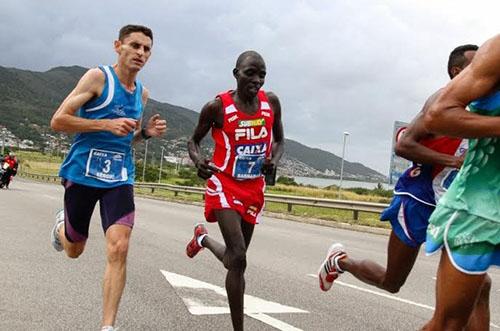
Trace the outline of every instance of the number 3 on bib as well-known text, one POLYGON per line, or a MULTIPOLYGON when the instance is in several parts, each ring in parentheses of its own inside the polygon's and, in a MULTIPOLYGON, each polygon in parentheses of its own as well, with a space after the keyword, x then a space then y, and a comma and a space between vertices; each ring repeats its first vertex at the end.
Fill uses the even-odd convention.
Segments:
POLYGON ((86 172, 86 176, 95 178, 102 181, 109 182, 127 181, 127 173, 124 165, 125 155, 122 153, 104 150, 91 149, 87 162, 86 172))

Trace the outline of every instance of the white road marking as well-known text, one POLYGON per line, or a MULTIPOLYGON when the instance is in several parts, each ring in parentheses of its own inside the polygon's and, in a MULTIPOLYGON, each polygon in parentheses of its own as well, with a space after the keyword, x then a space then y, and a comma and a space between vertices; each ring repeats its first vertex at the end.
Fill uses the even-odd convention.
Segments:
MULTIPOLYGON (((160 270, 169 283, 174 287, 179 297, 181 297, 189 312, 194 315, 204 315, 229 314, 230 312, 226 299, 222 299, 222 297, 227 298, 226 292, 224 288, 208 283, 185 276, 161 270, 160 270), (206 290, 215 292, 216 296, 207 294, 206 290), (193 292, 192 289, 200 291, 193 292)), ((244 302, 244 313, 248 316, 267 324, 279 330, 286 331, 300 331, 302 330, 265 314, 274 313, 308 313, 308 311, 265 300, 249 295, 245 295, 244 302)))
MULTIPOLYGON (((354 285, 350 284, 337 280, 335 280, 335 284, 341 285, 347 287, 348 287, 361 291, 380 296, 386 298, 416 306, 427 309, 432 310, 434 310, 434 307, 423 304, 418 303, 408 300, 400 298, 396 296, 368 289, 354 285)), ((309 274, 307 275, 316 278, 319 276, 313 274, 309 274)))
POLYGON ((246 315, 249 316, 260 321, 273 327, 279 330, 294 331, 301 331, 303 330, 299 329, 272 317, 271 316, 260 313, 252 313, 246 315))
MULTIPOLYGON (((335 284, 336 284, 351 288, 361 291, 376 295, 393 300, 420 307, 425 309, 434 310, 434 307, 409 300, 405 299, 389 294, 371 290, 365 288, 350 284, 337 280, 335 280, 335 284)), ((490 323, 490 326, 500 329, 500 326, 497 325, 493 323, 490 323)), ((308 274, 308 276, 315 278, 319 277, 318 276, 314 274, 308 274)))
POLYGON ((62 197, 58 197, 46 194, 43 194, 43 197, 50 200, 62 200, 62 197))

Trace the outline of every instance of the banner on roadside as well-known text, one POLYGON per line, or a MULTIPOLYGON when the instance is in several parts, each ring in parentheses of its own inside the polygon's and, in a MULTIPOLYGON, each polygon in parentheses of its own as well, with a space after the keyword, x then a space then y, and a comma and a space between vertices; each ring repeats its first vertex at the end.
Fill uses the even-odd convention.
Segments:
POLYGON ((390 166, 389 175, 389 184, 394 185, 403 172, 411 165, 411 162, 403 158, 396 155, 395 152, 395 147, 396 143, 401 137, 404 133, 409 123, 404 122, 400 121, 395 121, 394 124, 392 143, 391 152, 390 166))

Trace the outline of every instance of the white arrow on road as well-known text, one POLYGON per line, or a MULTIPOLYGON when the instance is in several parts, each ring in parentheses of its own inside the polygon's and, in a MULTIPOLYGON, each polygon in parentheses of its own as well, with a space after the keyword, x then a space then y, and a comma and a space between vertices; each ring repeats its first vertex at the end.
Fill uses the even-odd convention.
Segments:
MULTIPOLYGON (((174 288, 183 301, 190 313, 194 315, 230 314, 228 305, 226 292, 224 288, 185 276, 161 270, 160 270, 167 280, 174 288)), ((302 330, 265 314, 274 313, 309 313, 307 311, 273 302, 264 300, 250 295, 244 295, 244 313, 248 316, 267 324, 279 330, 286 331, 302 331, 302 330)))

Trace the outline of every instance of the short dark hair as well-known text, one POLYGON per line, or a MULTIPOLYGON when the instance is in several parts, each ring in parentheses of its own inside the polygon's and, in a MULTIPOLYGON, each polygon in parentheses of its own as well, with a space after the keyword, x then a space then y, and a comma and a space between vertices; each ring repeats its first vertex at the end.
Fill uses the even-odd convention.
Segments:
POLYGON ((467 45, 462 45, 457 47, 450 53, 449 57, 447 70, 450 77, 450 78, 454 78, 452 76, 452 67, 458 67, 462 68, 466 61, 467 60, 464 55, 466 51, 477 51, 479 47, 477 45, 469 44, 465 44, 467 45))
POLYGON ((236 68, 240 68, 241 64, 246 58, 250 57, 254 57, 259 58, 263 61, 264 61, 261 55, 257 52, 252 50, 247 50, 249 51, 245 51, 238 56, 236 63, 236 68))
POLYGON ((126 37, 132 33, 136 32, 140 32, 150 38, 153 43, 153 34, 151 29, 145 26, 139 25, 134 25, 130 24, 124 26, 120 29, 118 39, 122 42, 126 37))

